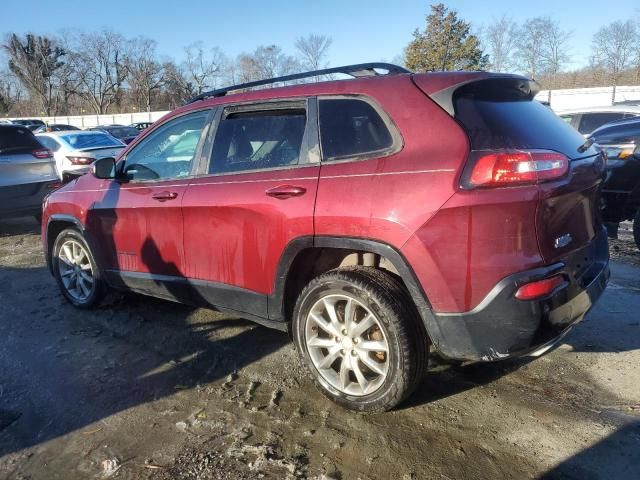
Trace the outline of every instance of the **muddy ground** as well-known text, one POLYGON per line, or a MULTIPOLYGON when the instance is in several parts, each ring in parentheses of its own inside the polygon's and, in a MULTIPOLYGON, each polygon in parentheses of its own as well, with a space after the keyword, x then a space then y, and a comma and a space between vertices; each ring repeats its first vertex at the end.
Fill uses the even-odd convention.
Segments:
POLYGON ((65 302, 45 267, 37 225, 27 220, 0 223, 0 479, 231 479, 278 478, 371 479, 499 479, 503 478, 640 479, 640 267, 639 254, 626 234, 612 244, 612 282, 598 305, 554 350, 544 356, 492 364, 450 365, 436 359, 418 392, 397 411, 365 417, 336 407, 316 391, 300 364, 287 335, 214 312, 136 296, 113 296, 109 304, 94 312, 77 311, 65 302))

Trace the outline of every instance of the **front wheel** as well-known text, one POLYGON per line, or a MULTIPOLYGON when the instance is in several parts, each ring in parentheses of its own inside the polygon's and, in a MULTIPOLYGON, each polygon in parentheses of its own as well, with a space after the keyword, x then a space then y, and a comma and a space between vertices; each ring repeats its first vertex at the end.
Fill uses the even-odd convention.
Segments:
POLYGON ((373 412, 389 410, 401 402, 419 385, 426 367, 428 341, 422 330, 409 296, 398 281, 382 271, 365 267, 349 267, 331 271, 321 275, 310 282, 300 295, 295 306, 292 325, 294 340, 316 384, 325 396, 344 407, 363 412, 373 412))
POLYGON ((104 285, 97 265, 88 244, 80 232, 74 229, 65 229, 59 234, 54 243, 52 255, 52 266, 54 276, 63 294, 68 301, 78 308, 91 308, 98 304, 104 293, 104 285))

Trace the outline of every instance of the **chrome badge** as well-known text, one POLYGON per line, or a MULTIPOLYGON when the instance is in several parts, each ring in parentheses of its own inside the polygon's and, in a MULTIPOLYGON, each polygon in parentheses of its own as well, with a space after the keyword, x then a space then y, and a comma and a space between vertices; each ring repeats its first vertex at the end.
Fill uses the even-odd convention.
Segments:
POLYGON ((554 247, 557 249, 562 248, 568 245, 572 240, 572 235, 568 233, 559 237, 554 240, 554 247))

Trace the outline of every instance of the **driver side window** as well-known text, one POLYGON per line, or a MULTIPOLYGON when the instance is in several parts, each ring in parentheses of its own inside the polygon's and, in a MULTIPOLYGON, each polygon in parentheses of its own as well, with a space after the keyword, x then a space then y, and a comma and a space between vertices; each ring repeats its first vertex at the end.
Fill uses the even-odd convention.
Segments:
POLYGON ((161 180, 185 177, 190 175, 198 144, 207 121, 209 111, 201 111, 185 115, 169 121, 152 133, 133 148, 126 158, 124 172, 131 180, 161 180))

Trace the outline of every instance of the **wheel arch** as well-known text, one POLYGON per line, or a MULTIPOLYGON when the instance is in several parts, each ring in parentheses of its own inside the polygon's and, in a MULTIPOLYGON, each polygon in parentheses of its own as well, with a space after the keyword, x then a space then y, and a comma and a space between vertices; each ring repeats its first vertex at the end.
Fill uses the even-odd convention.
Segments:
POLYGON ((289 323, 298 294, 313 277, 332 269, 347 265, 360 265, 376 267, 392 274, 406 287, 429 339, 433 339, 432 332, 436 327, 430 303, 416 276, 411 267, 400 251, 388 244, 370 239, 330 236, 306 236, 292 240, 285 249, 278 264, 273 290, 269 298, 268 307, 269 319, 289 323), (357 258, 357 263, 352 263, 354 254, 357 258))
POLYGON ((53 214, 47 219, 46 237, 43 243, 46 249, 45 253, 45 257, 48 269, 52 271, 52 252, 54 243, 59 234, 64 230, 68 228, 77 228, 84 236, 85 232, 84 226, 80 220, 72 215, 62 214, 53 214))

